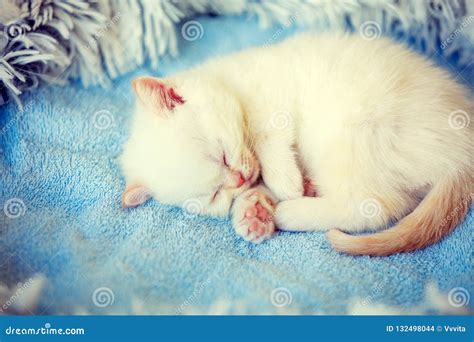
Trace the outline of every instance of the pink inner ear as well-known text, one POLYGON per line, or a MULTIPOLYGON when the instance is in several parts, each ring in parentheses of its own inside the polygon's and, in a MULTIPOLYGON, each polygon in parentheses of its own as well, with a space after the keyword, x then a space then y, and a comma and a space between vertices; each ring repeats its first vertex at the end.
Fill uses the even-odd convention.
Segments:
POLYGON ((162 82, 159 86, 161 102, 160 102, 162 106, 164 105, 168 110, 172 110, 175 108, 176 104, 183 104, 184 102, 183 98, 179 95, 175 93, 174 89, 171 87, 167 88, 162 82))
POLYGON ((165 108, 170 111, 174 109, 177 104, 184 104, 184 100, 181 96, 177 94, 173 87, 167 85, 162 81, 158 79, 150 77, 140 77, 132 81, 133 88, 142 102, 147 103, 156 104, 157 100, 159 104, 160 108, 165 108))
POLYGON ((145 187, 141 185, 133 185, 127 186, 122 196, 122 207, 125 208, 135 207, 147 201, 151 196, 149 190, 145 187))

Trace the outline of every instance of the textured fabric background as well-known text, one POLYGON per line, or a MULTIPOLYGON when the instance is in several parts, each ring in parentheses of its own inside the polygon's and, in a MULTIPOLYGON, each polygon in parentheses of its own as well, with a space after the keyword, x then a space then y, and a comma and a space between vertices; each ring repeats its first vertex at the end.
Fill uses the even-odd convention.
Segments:
MULTIPOLYGON (((40 272, 48 279, 36 313, 272 313, 343 314, 349 312, 352 303, 359 298, 366 307, 380 303, 407 310, 425 303, 425 287, 432 282, 445 294, 453 288, 460 287, 473 294, 473 211, 455 232, 439 243, 422 251, 383 258, 352 257, 339 254, 332 250, 322 233, 280 233, 261 245, 250 245, 236 236, 229 221, 190 215, 177 208, 163 205, 153 200, 135 210, 120 209, 120 197, 124 184, 117 162, 127 131, 134 99, 130 86, 130 79, 143 74, 167 75, 190 67, 211 57, 247 47, 277 41, 294 32, 286 27, 259 28, 255 18, 226 17, 198 18, 203 28, 203 37, 183 45, 178 59, 165 58, 157 71, 148 66, 116 80, 110 89, 91 88, 86 90, 78 84, 65 87, 45 87, 22 98, 26 109, 19 113, 13 104, 0 108, 0 149, 0 223, 0 280, 11 286, 40 272)), ((460 82, 474 83, 474 63, 457 70, 436 54, 431 57, 450 69, 460 82)))

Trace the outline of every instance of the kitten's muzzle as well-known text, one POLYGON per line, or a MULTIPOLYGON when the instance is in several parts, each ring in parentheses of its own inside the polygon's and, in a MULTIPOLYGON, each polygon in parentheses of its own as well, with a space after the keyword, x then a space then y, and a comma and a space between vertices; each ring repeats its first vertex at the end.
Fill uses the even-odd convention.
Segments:
POLYGON ((258 167, 253 167, 248 176, 244 176, 244 174, 240 171, 233 171, 232 174, 233 181, 231 186, 229 187, 235 188, 239 188, 246 184, 250 185, 255 181, 258 176, 258 167))

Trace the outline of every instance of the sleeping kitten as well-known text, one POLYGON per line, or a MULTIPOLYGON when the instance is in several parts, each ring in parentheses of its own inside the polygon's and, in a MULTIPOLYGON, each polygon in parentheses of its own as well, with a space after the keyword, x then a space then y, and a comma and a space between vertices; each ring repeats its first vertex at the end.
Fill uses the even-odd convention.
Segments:
POLYGON ((200 201, 204 214, 225 216, 231 213, 236 232, 248 241, 260 242, 270 237, 276 228, 292 231, 329 230, 328 238, 337 250, 351 254, 382 255, 415 250, 437 242, 459 224, 468 211, 474 186, 474 129, 471 122, 474 105, 467 92, 445 72, 409 50, 386 39, 366 41, 356 36, 303 34, 271 47, 255 48, 209 62, 192 70, 164 79, 141 77, 132 82, 138 99, 130 137, 121 159, 127 186, 122 198, 124 207, 136 206, 153 197, 164 203, 182 206, 189 198, 200 201), (369 235, 354 236, 344 233, 384 227, 397 220, 401 220, 392 228, 369 235))

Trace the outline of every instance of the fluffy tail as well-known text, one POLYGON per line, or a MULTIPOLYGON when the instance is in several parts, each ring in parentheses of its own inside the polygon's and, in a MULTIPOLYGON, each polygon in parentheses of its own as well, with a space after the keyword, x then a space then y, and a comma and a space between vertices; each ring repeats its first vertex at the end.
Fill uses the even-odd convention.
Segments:
POLYGON ((371 235, 357 236, 350 235, 335 229, 328 232, 327 236, 334 248, 341 252, 353 255, 387 256, 396 253, 413 251, 433 244, 449 233, 462 221, 470 206, 474 190, 473 185, 474 177, 468 173, 447 178, 435 185, 413 212, 404 218, 394 227, 371 235))

